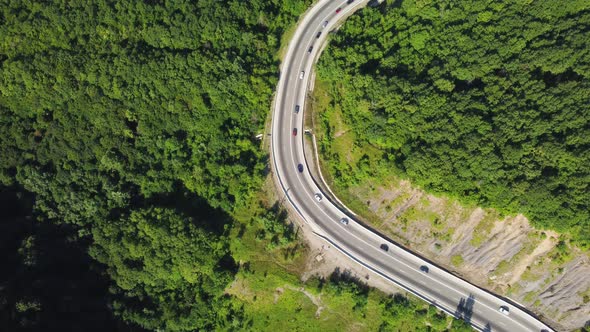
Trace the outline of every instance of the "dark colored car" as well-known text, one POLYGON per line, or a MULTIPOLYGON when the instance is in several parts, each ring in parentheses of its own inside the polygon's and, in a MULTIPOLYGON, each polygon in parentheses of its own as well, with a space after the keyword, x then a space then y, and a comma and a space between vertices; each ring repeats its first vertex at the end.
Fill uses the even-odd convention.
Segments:
POLYGON ((423 273, 428 273, 429 271, 429 270, 428 266, 424 265, 420 266, 420 271, 425 272, 423 273))
POLYGON ((505 315, 508 316, 509 314, 509 308, 506 306, 500 306, 499 308, 499 312, 500 312, 505 315))
POLYGON ((308 49, 308 54, 310 54, 312 52, 313 48, 313 46, 310 46, 308 49))
POLYGON ((355 1, 353 0, 347 0, 347 4, 350 4, 355 1))
POLYGON ((300 109, 300 105, 296 105, 295 108, 295 113, 299 113, 300 109))
POLYGON ((344 225, 348 225, 349 223, 349 222, 348 218, 344 217, 340 219, 340 222, 344 225))
POLYGON ((339 13, 342 9, 340 7, 336 9, 336 13, 339 13))
POLYGON ((321 194, 317 193, 314 195, 314 198, 317 199, 315 200, 319 202, 323 199, 322 198, 321 194))
POLYGON ((322 32, 320 31, 316 34, 316 38, 319 38, 320 37, 322 32))
POLYGON ((389 249, 387 244, 382 244, 380 245, 380 249, 381 249, 387 252, 389 249))
POLYGON ((298 165, 297 167, 299 172, 302 173, 304 169, 303 165, 302 164, 298 164, 298 165))
POLYGON ((297 132, 297 128, 293 128, 292 135, 295 136, 296 136, 298 131, 297 132))

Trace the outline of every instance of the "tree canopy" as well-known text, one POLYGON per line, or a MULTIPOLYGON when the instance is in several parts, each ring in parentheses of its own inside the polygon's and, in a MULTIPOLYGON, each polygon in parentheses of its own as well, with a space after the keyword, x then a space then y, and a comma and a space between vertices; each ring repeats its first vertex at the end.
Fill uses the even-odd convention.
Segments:
MULTIPOLYGON (((96 244, 90 247, 90 255, 108 267, 108 273, 117 285, 117 292, 125 295, 125 299, 115 303, 114 307, 123 317, 151 330, 180 330, 213 329, 215 320, 211 316, 216 312, 210 309, 219 298, 227 284, 232 278, 232 270, 223 265, 223 257, 229 254, 217 237, 196 226, 191 218, 182 216, 172 209, 158 208, 148 208, 131 212, 128 217, 115 222, 102 223, 93 228, 92 237, 96 244)), ((232 264, 230 259, 226 264, 232 264)))
POLYGON ((126 320, 150 329, 181 330, 210 329, 213 325, 222 326, 228 317, 220 317, 216 311, 237 315, 239 311, 226 301, 223 292, 235 271, 225 236, 232 223, 231 213, 248 205, 262 184, 267 156, 254 136, 263 130, 277 78, 279 41, 285 30, 308 5, 309 0, 199 1, 178 0, 170 1, 8 1, 0 5, 0 184, 21 187, 34 194, 34 206, 41 219, 71 226, 84 241, 90 241, 90 254, 104 265, 113 281, 113 310, 126 320))
MULTIPOLYGON (((590 4, 586 1, 531 1, 493 2, 483 1, 435 2, 410 1, 388 1, 376 8, 367 8, 349 19, 334 37, 319 63, 319 78, 327 83, 335 101, 331 107, 341 107, 346 122, 354 130, 357 145, 369 144, 382 152, 376 157, 368 154, 355 165, 347 165, 345 160, 332 160, 336 181, 343 185, 376 169, 395 169, 428 190, 450 194, 463 200, 494 207, 505 213, 525 213, 537 227, 551 228, 570 234, 581 247, 590 248, 590 29, 590 4)), ((330 142, 326 141, 322 149, 329 151, 330 142)))

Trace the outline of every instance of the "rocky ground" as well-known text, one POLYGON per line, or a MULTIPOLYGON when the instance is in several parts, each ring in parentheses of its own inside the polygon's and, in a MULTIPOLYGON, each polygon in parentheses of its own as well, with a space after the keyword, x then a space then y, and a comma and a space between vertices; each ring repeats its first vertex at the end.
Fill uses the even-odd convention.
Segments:
MULTIPOLYGON (((590 325, 590 255, 572 246, 556 232, 534 229, 523 215, 502 217, 495 210, 464 206, 453 200, 432 195, 412 186, 408 181, 402 181, 393 176, 389 179, 375 183, 368 181, 348 190, 345 196, 366 205, 367 209, 361 219, 403 245, 480 286, 512 299, 532 311, 552 326, 560 330, 568 331, 590 325)), ((351 269, 360 276, 367 273, 342 257, 332 257, 323 269, 317 261, 310 263, 309 272, 322 274, 333 270, 335 266, 351 269)), ((319 179, 320 175, 315 164, 314 145, 310 135, 305 138, 305 153, 313 176, 319 179)), ((368 283, 385 291, 392 291, 392 287, 376 276, 368 283)), ((315 128, 312 122, 308 119, 307 128, 315 128)), ((321 244, 316 243, 314 247, 321 253, 321 244)))
POLYGON ((476 284, 508 297, 532 310, 553 326, 561 330, 570 330, 582 327, 590 323, 590 256, 571 246, 555 232, 531 228, 528 220, 523 215, 500 217, 494 210, 475 207, 465 207, 452 200, 427 194, 406 182, 393 179, 385 186, 368 183, 350 190, 359 201, 366 202, 370 211, 376 214, 381 222, 373 225, 399 242, 476 284))
MULTIPOLYGON (((516 301, 536 314, 553 327, 564 332, 590 325, 590 253, 585 253, 572 246, 556 232, 534 229, 523 215, 502 217, 495 210, 464 206, 453 200, 429 194, 393 176, 389 179, 375 183, 367 181, 345 192, 348 201, 342 203, 351 203, 350 199, 355 200, 355 207, 361 202, 368 207, 359 218, 403 245, 473 283, 516 301)), ((349 271, 360 279, 366 280, 369 285, 391 293, 401 291, 395 286, 348 259, 342 254, 311 233, 307 225, 300 225, 311 252, 303 279, 316 275, 327 276, 337 268, 349 271)), ((305 135, 305 154, 313 176, 320 180, 311 136, 305 135)), ((306 129, 317 128, 312 116, 306 112, 306 129)))

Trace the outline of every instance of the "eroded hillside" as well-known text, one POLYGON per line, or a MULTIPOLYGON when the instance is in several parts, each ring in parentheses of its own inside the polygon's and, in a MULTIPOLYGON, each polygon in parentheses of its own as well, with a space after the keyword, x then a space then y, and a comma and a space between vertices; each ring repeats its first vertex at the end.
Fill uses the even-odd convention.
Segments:
POLYGON ((590 257, 571 246, 555 232, 536 230, 530 226, 528 220, 523 215, 500 217, 494 210, 475 207, 465 207, 450 199, 437 197, 415 188, 407 181, 390 181, 386 187, 378 187, 370 183, 352 189, 351 193, 361 201, 368 203, 368 209, 379 217, 383 222, 372 224, 396 240, 475 283, 516 300, 551 321, 557 322, 564 330, 584 326, 590 315, 590 257))

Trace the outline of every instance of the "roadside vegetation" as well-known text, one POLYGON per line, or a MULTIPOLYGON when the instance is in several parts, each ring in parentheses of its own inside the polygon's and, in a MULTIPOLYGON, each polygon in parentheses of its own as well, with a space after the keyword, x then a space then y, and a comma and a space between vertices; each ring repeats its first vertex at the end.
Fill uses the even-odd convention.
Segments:
POLYGON ((326 106, 318 118, 325 131, 319 147, 334 186, 344 190, 368 179, 385 179, 392 174, 408 179, 430 192, 441 193, 467 204, 494 208, 503 215, 524 213, 537 228, 557 230, 570 238, 572 244, 587 251, 590 247, 590 107, 589 37, 590 9, 586 1, 548 1, 493 3, 478 1, 453 3, 412 1, 386 1, 377 8, 367 8, 350 18, 334 36, 318 64, 318 79, 326 94, 317 98, 326 106))
POLYGON ((387 1, 379 7, 364 9, 346 21, 334 35, 319 62, 315 89, 310 101, 314 111, 313 122, 325 177, 338 196, 367 222, 400 243, 405 244, 478 284, 515 299, 537 313, 570 330, 586 325, 585 313, 589 307, 586 295, 590 288, 589 242, 588 187, 590 170, 588 133, 590 120, 588 104, 588 35, 588 6, 576 0, 558 8, 551 2, 541 1, 498 4, 479 2, 449 4, 406 1, 387 1))
MULTIPOLYGON (((223 293, 237 271, 227 236, 233 226, 234 214, 250 204, 263 182, 267 157, 254 136, 263 129, 277 77, 279 41, 285 30, 311 2, 300 0, 275 2, 261 1, 198 1, 132 1, 116 2, 103 0, 90 3, 65 1, 8 1, 0 5, 0 65, 2 69, 0 84, 0 183, 32 194, 36 219, 70 229, 80 248, 103 266, 102 271, 111 279, 109 307, 122 320, 150 330, 210 330, 227 322, 217 314, 233 304, 223 293)), ((39 301, 38 311, 47 310, 48 302, 32 298, 28 303, 39 301)))
MULTIPOLYGON (((300 278, 310 257, 306 247, 297 237, 297 229, 277 202, 268 207, 270 194, 263 191, 254 196, 247 208, 237 210, 226 243, 234 263, 234 269, 207 266, 207 261, 218 259, 216 254, 200 249, 203 245, 202 231, 168 210, 154 209, 135 212, 128 220, 110 224, 108 238, 102 238, 107 233, 94 234, 92 239, 103 245, 89 247, 94 261, 80 249, 85 242, 76 236, 72 227, 34 219, 30 214, 31 195, 12 188, 5 188, 0 193, 0 203, 12 206, 3 222, 2 243, 8 265, 0 276, 2 303, 1 323, 10 330, 63 329, 80 329, 101 331, 108 327, 114 330, 139 331, 162 329, 169 331, 193 331, 195 325, 206 325, 209 329, 233 331, 263 331, 294 330, 305 331, 353 329, 357 331, 394 331, 405 330, 454 331, 472 331, 464 321, 453 319, 431 305, 405 294, 388 295, 369 287, 346 271, 336 270, 327 277, 314 276, 302 283, 300 278), (140 229, 151 237, 152 242, 132 231, 140 229), (115 309, 122 321, 113 316, 110 308, 115 309), (143 294, 135 301, 130 294, 143 294), (122 290, 109 293, 109 287, 122 290), (211 274, 202 273, 206 269, 212 269, 211 274)), ((267 178, 267 191, 272 185, 272 179, 267 178)))
POLYGON ((313 278, 305 284, 298 280, 308 255, 286 213, 260 190, 267 178, 267 156, 254 137, 264 128, 277 79, 279 42, 311 0, 265 1, 135 1, 115 2, 103 0, 90 3, 65 1, 4 1, 0 6, 0 182, 2 206, 10 207, 2 220, 2 246, 7 262, 0 277, 0 303, 2 326, 12 330, 155 330, 178 331, 211 330, 333 330, 352 327, 357 330, 455 329, 468 329, 463 321, 455 321, 423 303, 399 294, 393 297, 374 291, 340 271, 327 279, 313 278))
MULTIPOLYGON (((472 331, 471 327, 461 320, 453 319, 434 307, 412 296, 401 293, 389 295, 369 287, 363 281, 356 278, 347 271, 335 270, 327 277, 313 276, 304 282, 300 279, 310 259, 308 249, 304 244, 289 234, 298 234, 298 227, 286 218, 286 215, 275 202, 269 208, 269 193, 261 193, 255 206, 243 211, 229 237, 231 250, 240 267, 233 282, 227 287, 226 292, 234 297, 233 302, 240 311, 240 323, 234 322, 241 329, 255 331, 297 330, 302 331, 316 331, 320 330, 335 331, 351 329, 358 331, 415 331, 419 330, 442 331, 472 331), (278 231, 278 240, 259 235, 277 227, 288 231, 278 231)), ((265 190, 272 190, 272 179, 268 178, 265 190)))

